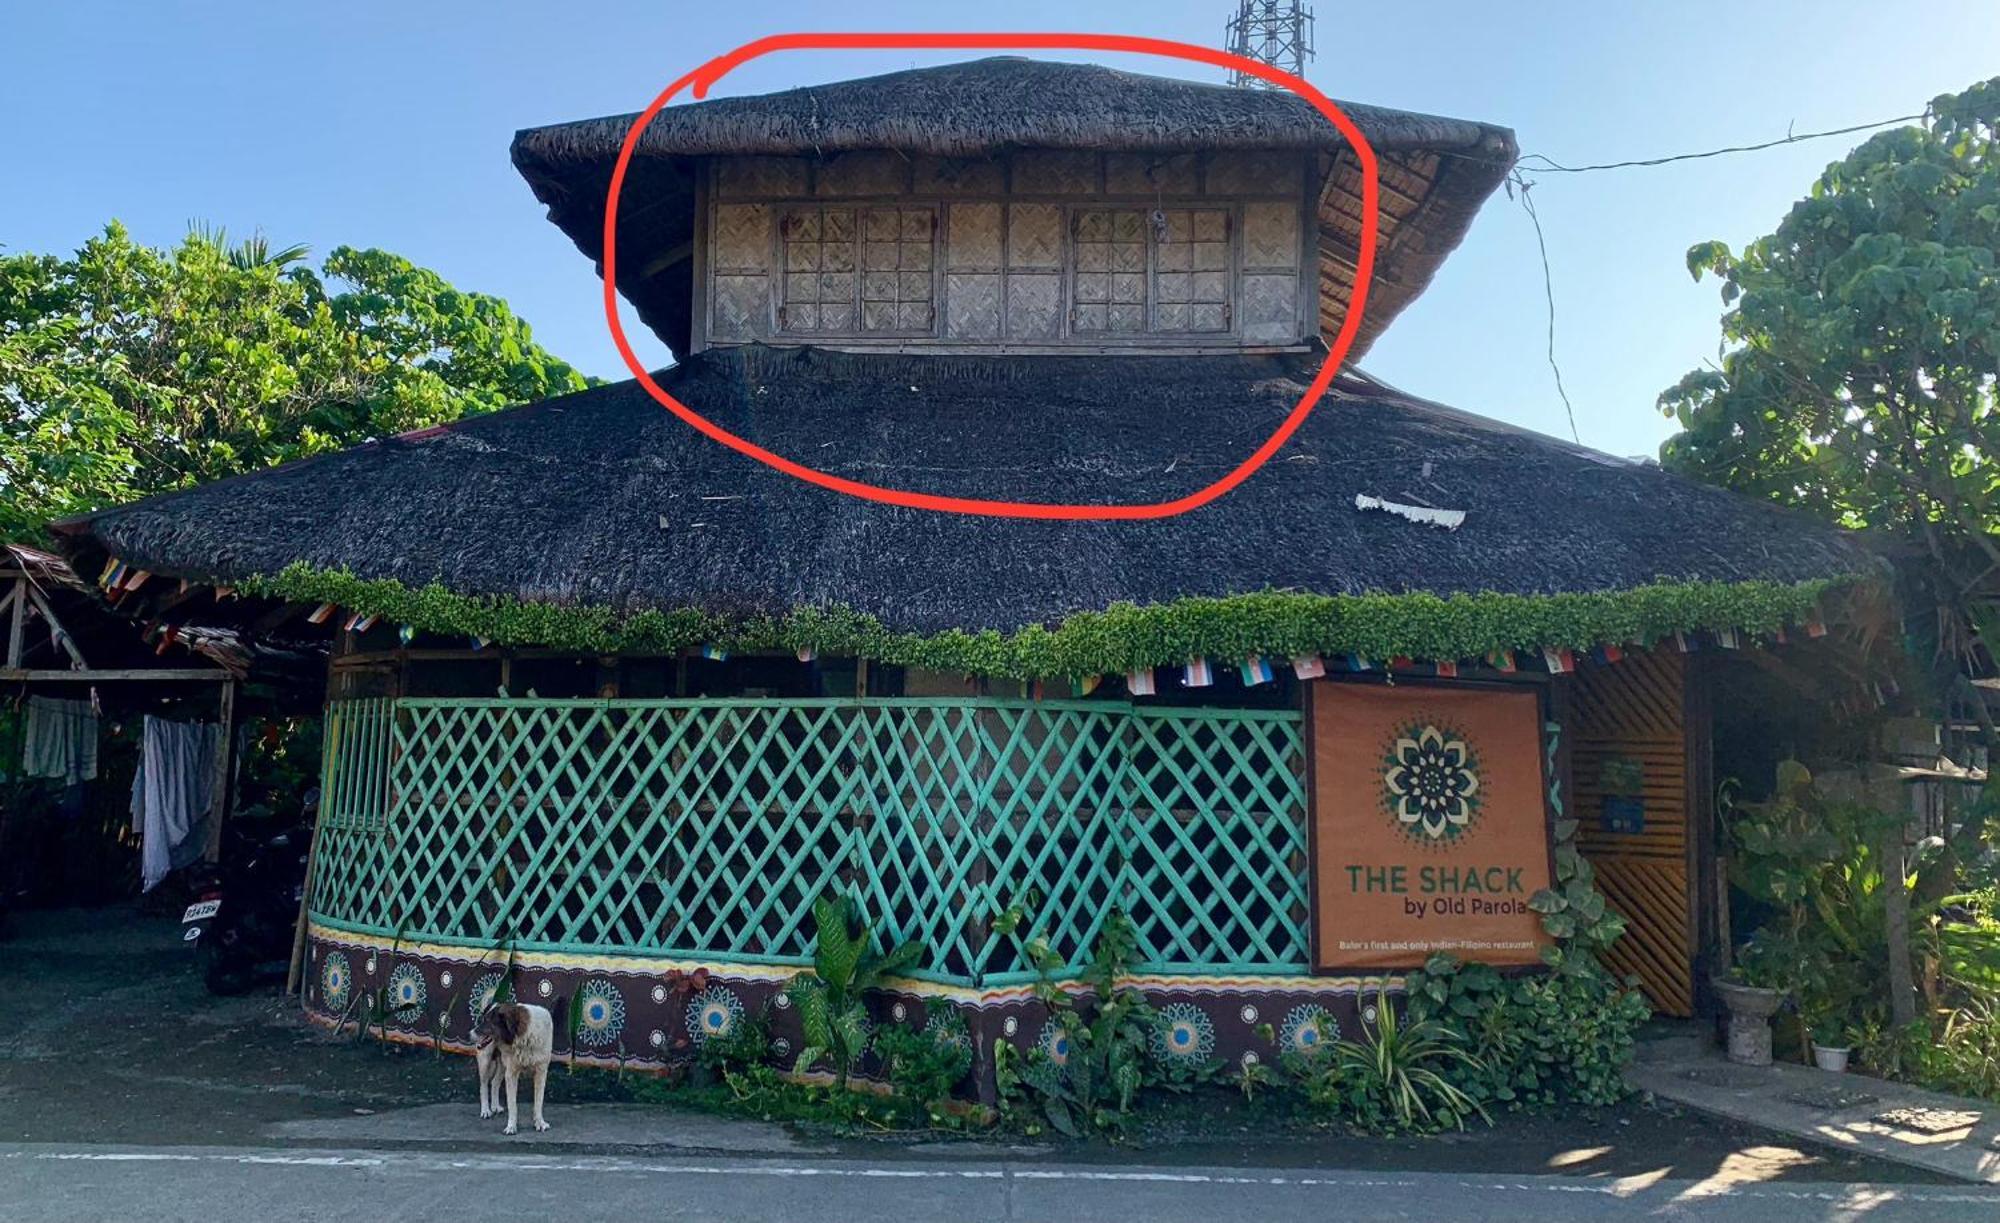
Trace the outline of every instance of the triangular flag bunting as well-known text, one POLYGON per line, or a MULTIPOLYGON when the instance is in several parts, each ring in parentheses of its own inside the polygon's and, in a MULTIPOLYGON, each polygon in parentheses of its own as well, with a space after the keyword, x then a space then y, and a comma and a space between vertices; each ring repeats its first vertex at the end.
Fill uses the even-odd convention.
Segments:
POLYGON ((1373 669, 1373 663, 1367 658, 1358 654, 1351 654, 1347 656, 1347 665, 1352 672, 1357 673, 1367 672, 1373 669))
POLYGON ((119 562, 114 558, 107 558, 106 564, 100 574, 98 581, 100 586, 110 585, 113 574, 119 569, 119 562))
POLYGON ((131 573, 124 581, 123 588, 128 591, 135 591, 139 589, 151 578, 150 571, 138 570, 131 573))
POLYGON ((1156 694, 1154 672, 1150 667, 1128 673, 1125 678, 1128 691, 1132 696, 1150 696, 1156 694))
POLYGON ((1327 673, 1323 658, 1318 655, 1299 655, 1291 660, 1296 677, 1302 680, 1322 677, 1327 673))
POLYGON ((725 661, 728 657, 727 652, 716 644, 711 643, 704 645, 701 654, 702 658, 713 661, 725 661))
POLYGON ((1075 682, 1076 690, 1080 696, 1089 696, 1100 686, 1102 677, 1097 675, 1088 675, 1075 682))
POLYGON ((1207 687, 1213 683, 1210 665, 1205 658, 1189 659, 1183 670, 1183 684, 1187 687, 1207 687))
POLYGON ((812 646, 800 647, 796 652, 796 656, 799 662, 804 663, 810 663, 816 660, 816 651, 812 646))
POLYGON ((1621 646, 1611 643, 1606 643, 1599 648, 1599 655, 1602 661, 1607 664, 1615 664, 1624 660, 1625 652, 1621 646))
POLYGON ((1573 650, 1561 647, 1547 647, 1542 651, 1549 673, 1573 673, 1575 666, 1573 650))
POLYGON ((379 615, 371 613, 361 616, 349 625, 352 630, 358 632, 365 632, 372 628, 379 620, 379 615))
POLYGON ((333 615, 337 609, 335 604, 327 601, 318 605, 307 617, 307 622, 316 625, 326 623, 333 615))
POLYGON ((1247 687, 1255 686, 1272 681, 1273 675, 1271 667, 1260 656, 1252 654, 1240 665, 1243 684, 1247 687))
POLYGON ((413 641, 417 631, 413 625, 403 624, 398 627, 398 635, 400 644, 406 647, 413 641))
POLYGON ((1456 678, 1459 672, 1458 663, 1454 661, 1438 661, 1435 665, 1436 673, 1439 677, 1456 678))
POLYGON ((1517 668, 1514 652, 1510 649, 1501 649, 1488 652, 1485 656, 1485 661, 1493 668, 1503 673, 1514 673, 1517 668))
POLYGON ((1723 648, 1733 650, 1739 648, 1739 644, 1737 631, 1732 628, 1717 629, 1715 633, 1718 644, 1723 648))
POLYGON ((1406 656, 1393 656, 1389 662, 1390 669, 1401 670, 1410 668, 1413 664, 1413 660, 1406 656))

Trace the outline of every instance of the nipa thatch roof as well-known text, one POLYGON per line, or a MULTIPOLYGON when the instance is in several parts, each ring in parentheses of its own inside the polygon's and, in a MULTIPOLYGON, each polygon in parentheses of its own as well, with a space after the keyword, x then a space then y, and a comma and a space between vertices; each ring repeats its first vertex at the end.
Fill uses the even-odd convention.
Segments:
MULTIPOLYGON (((1406 591, 1548 593, 1617 590, 1659 581, 1801 581, 1865 571, 1871 563, 1846 537, 1794 514, 1629 462, 1414 399, 1356 377, 1343 377, 1272 463, 1217 503, 1151 523, 1000 520, 894 508, 811 487, 702 438, 628 381, 113 509, 61 526, 65 548, 91 573, 107 553, 156 574, 224 585, 299 563, 415 585, 437 580, 454 592, 558 603, 777 615, 796 608, 845 604, 902 630, 1015 629, 1114 604, 1281 589, 1332 594, 1406 591), (1454 531, 1356 505, 1359 497, 1464 513, 1454 531)), ((674 395, 753 443, 841 476, 951 495, 1088 503, 1165 501, 1207 485, 1253 450, 1298 401, 1317 357, 940 357, 748 347, 707 351, 658 377, 674 395)))
MULTIPOLYGON (((643 133, 621 197, 620 289, 678 356, 688 351, 696 177, 701 159, 728 155, 803 155, 824 159, 863 149, 895 149, 914 157, 984 158, 1023 148, 1178 151, 1282 149, 1319 152, 1325 185, 1319 201, 1322 329, 1329 337, 1341 325, 1353 281, 1362 182, 1352 153, 1336 129, 1299 97, 1288 92, 1242 89, 1119 71, 1096 65, 1001 57, 754 96, 671 105, 643 133)), ((1355 357, 1426 285, 1515 160, 1512 132, 1494 125, 1341 102, 1379 156, 1382 188, 1378 261, 1355 357)), ((559 226, 601 267, 605 197, 615 161, 636 113, 521 130, 513 142, 512 159, 559 226)))

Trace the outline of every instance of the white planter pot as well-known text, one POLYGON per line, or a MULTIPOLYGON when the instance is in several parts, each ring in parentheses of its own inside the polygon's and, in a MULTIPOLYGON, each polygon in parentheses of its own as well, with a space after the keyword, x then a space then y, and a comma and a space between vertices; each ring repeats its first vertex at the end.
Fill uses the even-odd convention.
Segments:
POLYGON ((1827 1047, 1814 1042, 1812 1046, 1816 1065, 1822 1070, 1838 1073, 1845 1072, 1847 1068, 1851 1049, 1844 1047, 1827 1047))

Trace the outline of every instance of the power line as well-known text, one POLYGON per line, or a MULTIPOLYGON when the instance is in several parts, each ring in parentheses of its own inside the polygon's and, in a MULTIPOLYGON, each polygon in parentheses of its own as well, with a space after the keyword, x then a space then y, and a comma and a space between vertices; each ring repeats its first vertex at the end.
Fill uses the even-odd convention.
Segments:
POLYGON ((1536 172, 1561 173, 1582 173, 1638 167, 1649 167, 1739 153, 1758 151, 1790 144, 1871 130, 1926 119, 1930 114, 1928 109, 1919 113, 1840 128, 1806 133, 1789 133, 1784 137, 1762 142, 1659 157, 1575 166, 1562 165, 1542 154, 1525 154, 1517 164, 1533 161, 1540 164, 1523 167, 1536 172))
POLYGON ((1547 312, 1547 360, 1554 376, 1556 387, 1564 405, 1573 440, 1581 446, 1581 441, 1572 404, 1565 387, 1555 351, 1556 315, 1548 253, 1541 223, 1531 196, 1532 183, 1514 171, 1506 181, 1509 196, 1518 199, 1532 222, 1538 246, 1544 283, 1547 312))

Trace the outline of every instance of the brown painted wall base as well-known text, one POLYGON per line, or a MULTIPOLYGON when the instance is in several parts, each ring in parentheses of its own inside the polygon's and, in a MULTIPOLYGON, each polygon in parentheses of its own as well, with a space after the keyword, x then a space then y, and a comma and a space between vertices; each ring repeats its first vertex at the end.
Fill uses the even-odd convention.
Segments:
MULTIPOLYGON (((641 1071, 663 1069, 746 1017, 767 1017, 775 1060, 785 1065, 800 1046, 799 1024, 782 993, 796 968, 522 954, 512 964, 513 992, 519 1000, 551 1007, 574 995, 582 1009, 575 1045, 577 1063, 641 1071), (668 976, 700 967, 709 970, 705 988, 691 991, 668 976)), ((1342 1037, 1357 1038, 1363 1011, 1372 1014, 1377 986, 1400 989, 1399 978, 1153 976, 1132 977, 1161 1013, 1155 1048, 1164 1059, 1185 1058, 1190 1066, 1219 1063, 1229 1072, 1247 1062, 1276 1059, 1286 1049, 1304 1051, 1342 1037)), ((383 989, 398 1016, 384 1026, 387 1038, 470 1053, 476 1019, 509 969, 503 956, 354 936, 315 926, 309 941, 302 996, 309 1018, 326 1025, 351 1023, 370 1013, 370 998, 383 989)), ((1068 1054, 1066 1036, 1028 986, 980 989, 907 982, 873 999, 876 1021, 937 1028, 969 1038, 976 1054, 966 1093, 989 1101, 993 1094, 993 1046, 1005 1040, 1024 1050, 1040 1045, 1058 1060, 1068 1054)), ((567 1052, 570 1042, 558 1033, 557 1050, 567 1052)))

